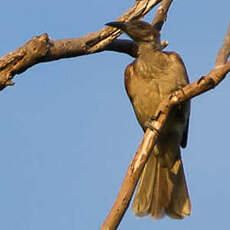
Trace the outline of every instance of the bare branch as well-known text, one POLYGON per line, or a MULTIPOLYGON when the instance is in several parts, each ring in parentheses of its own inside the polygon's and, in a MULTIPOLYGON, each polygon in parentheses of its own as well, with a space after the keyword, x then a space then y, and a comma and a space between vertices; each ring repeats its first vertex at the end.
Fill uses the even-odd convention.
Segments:
POLYGON ((15 74, 18 74, 25 71, 26 69, 42 60, 42 59, 46 57, 49 51, 49 42, 48 35, 44 34, 38 37, 34 37, 23 46, 8 54, 4 56, 0 59, 0 91, 4 88, 9 85, 13 85, 14 84, 11 80, 15 74))
MULTIPOLYGON (((0 90, 4 89, 6 86, 15 84, 11 80, 16 74, 20 74, 26 70, 30 67, 41 62, 44 62, 56 60, 63 58, 75 57, 83 55, 90 54, 97 52, 103 51, 105 47, 109 48, 114 51, 125 52, 132 55, 136 52, 131 43, 132 42, 128 42, 130 45, 130 50, 123 47, 128 44, 126 40, 123 45, 121 40, 114 43, 108 47, 109 42, 110 43, 121 34, 120 30, 109 27, 105 27, 99 31, 79 38, 68 39, 58 40, 52 40, 45 34, 33 38, 21 47, 10 53, 4 56, 0 60, 0 90)), ((120 17, 116 20, 123 21, 128 21, 134 19, 140 19, 147 13, 157 4, 163 0, 140 0, 135 2, 135 4, 120 17)))
POLYGON ((229 24, 227 33, 225 37, 224 42, 222 46, 217 55, 216 62, 215 66, 217 67, 221 65, 225 64, 230 54, 230 24, 229 24))
MULTIPOLYGON (((159 106, 157 111, 154 116, 156 119, 152 121, 153 130, 147 129, 145 133, 141 143, 131 163, 128 168, 126 175, 120 189, 119 193, 113 206, 108 216, 100 229, 105 230, 112 230, 116 229, 122 218, 129 204, 137 183, 148 157, 151 153, 154 146, 157 141, 160 134, 164 126, 166 120, 171 109, 175 106, 203 93, 219 84, 230 70, 230 60, 217 68, 216 67, 209 73, 198 80, 186 86, 182 89, 176 91, 162 102, 159 106)), ((230 43, 229 45, 230 34, 228 30, 224 43, 223 47, 219 51, 217 56, 228 56, 230 53, 226 54, 226 50, 230 50, 230 43)))
POLYGON ((174 1, 172 0, 163 0, 158 8, 155 16, 152 22, 152 25, 160 31, 163 25, 167 18, 167 13, 170 7, 172 2, 174 1))

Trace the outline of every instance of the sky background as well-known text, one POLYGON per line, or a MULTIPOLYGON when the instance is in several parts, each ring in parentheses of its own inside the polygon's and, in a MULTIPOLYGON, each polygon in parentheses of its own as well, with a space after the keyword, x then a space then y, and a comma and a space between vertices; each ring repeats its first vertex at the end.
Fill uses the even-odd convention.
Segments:
MULTIPOLYGON (((143 135, 142 131, 137 122, 125 91, 123 80, 124 69, 133 59, 126 55, 113 52, 104 52, 97 54, 36 65, 14 79, 16 84, 1 91, 0 102, 1 107, 0 118, 1 122, 0 137, 1 142, 0 161, 0 229, 9 230, 89 230, 99 229, 112 205, 118 192, 129 163, 132 158, 143 135)), ((228 76, 218 87, 194 99, 192 105, 188 146, 183 152, 184 165, 193 208, 191 216, 181 221, 166 218, 156 222, 150 218, 136 219, 129 207, 118 229, 130 229, 134 230, 147 229, 165 230, 170 229, 184 230, 201 229, 226 229, 229 224, 230 189, 229 173, 230 155, 229 149, 230 109, 229 104, 230 98, 229 89, 230 81, 228 76)), ((134 1, 90 0, 78 1, 74 0, 58 1, 41 0, 37 1, 23 0, 19 1, 2 1, 0 19, 1 23, 0 52, 1 56, 17 48, 34 36, 47 32, 52 39, 78 37, 101 29, 106 23, 114 20, 131 6, 134 1)), ((186 65, 191 82, 210 71, 214 65, 216 54, 222 43, 230 18, 230 0, 211 1, 207 0, 197 1, 188 1, 176 0, 168 13, 168 19, 162 31, 162 39, 170 41, 167 50, 177 51, 182 57, 186 65)), ((150 22, 154 14, 152 10, 145 19, 150 22)))

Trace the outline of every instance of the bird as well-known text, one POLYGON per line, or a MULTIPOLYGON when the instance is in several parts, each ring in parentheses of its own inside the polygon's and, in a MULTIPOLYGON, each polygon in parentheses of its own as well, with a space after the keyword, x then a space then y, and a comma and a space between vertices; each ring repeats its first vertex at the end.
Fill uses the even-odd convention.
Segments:
MULTIPOLYGON (((163 129, 159 136, 158 140, 145 165, 140 177, 133 202, 132 209, 135 215, 139 217, 150 216, 155 220, 160 219, 167 215, 168 216, 175 219, 182 219, 191 214, 191 203, 185 177, 181 156, 181 152, 180 147, 185 148, 187 144, 190 109, 190 100, 173 108, 170 112, 163 129)), ((144 131, 146 131, 148 122, 153 119, 159 104, 176 90, 181 89, 189 83, 186 68, 180 55, 175 52, 167 52, 162 50, 159 30, 151 24, 138 20, 128 21, 129 22, 116 21, 108 23, 105 25, 119 29, 127 34, 138 46, 137 58, 125 68, 125 87, 138 121, 144 131)))

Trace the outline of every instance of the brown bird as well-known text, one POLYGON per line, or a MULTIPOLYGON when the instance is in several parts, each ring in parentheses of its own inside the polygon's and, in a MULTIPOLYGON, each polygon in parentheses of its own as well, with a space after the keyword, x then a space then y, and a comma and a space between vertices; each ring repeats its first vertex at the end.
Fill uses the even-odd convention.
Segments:
MULTIPOLYGON (((164 128, 143 170, 133 203, 132 209, 135 214, 140 217, 149 215, 156 219, 162 218, 165 214, 172 218, 181 219, 187 216, 191 213, 191 206, 181 158, 180 147, 186 147, 187 141, 188 127, 190 108, 190 102, 185 103, 176 107, 171 111, 164 128)), ((160 34, 151 24, 141 21, 133 21, 129 22, 112 22, 105 25, 119 28, 137 43, 138 47, 138 56, 135 61, 128 65, 125 71, 125 82, 126 90, 134 109, 137 119, 144 131, 147 129, 146 124, 156 112, 158 106, 163 99, 173 93, 174 91, 183 87, 189 82, 185 66, 182 60, 178 54, 174 52, 161 52, 160 34)))

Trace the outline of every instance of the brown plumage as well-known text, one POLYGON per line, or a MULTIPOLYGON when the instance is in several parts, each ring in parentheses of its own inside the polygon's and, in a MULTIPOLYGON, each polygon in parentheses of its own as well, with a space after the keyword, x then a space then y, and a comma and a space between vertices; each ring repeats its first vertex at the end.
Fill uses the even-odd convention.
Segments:
MULTIPOLYGON (((133 211, 138 217, 149 215, 156 219, 162 218, 165 214, 173 218, 180 219, 190 214, 191 210, 191 206, 182 164, 180 150, 180 146, 185 147, 187 142, 187 138, 190 103, 188 102, 173 109, 170 114, 163 131, 160 135, 159 139, 143 170, 133 203, 133 211)), ((137 118, 144 131, 146 130, 145 123, 154 115, 159 104, 163 99, 174 91, 188 84, 188 79, 185 67, 182 60, 179 55, 173 52, 162 52, 160 44, 160 35, 158 31, 154 29, 152 25, 142 21, 133 21, 131 22, 116 22, 108 23, 107 25, 121 29, 131 37, 138 45, 138 57, 134 62, 127 66, 125 73, 125 84, 127 92, 133 106, 137 118)))

